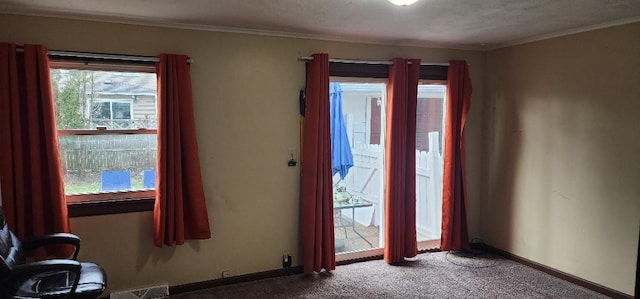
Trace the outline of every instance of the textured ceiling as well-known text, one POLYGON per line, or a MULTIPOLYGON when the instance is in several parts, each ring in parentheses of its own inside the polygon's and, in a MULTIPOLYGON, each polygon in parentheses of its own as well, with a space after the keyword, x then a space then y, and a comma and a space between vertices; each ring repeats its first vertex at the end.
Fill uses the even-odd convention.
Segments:
POLYGON ((0 12, 32 15, 53 16, 177 27, 244 32, 385 44, 459 48, 464 49, 488 49, 548 37, 613 25, 640 21, 640 0, 421 0, 412 6, 404 7, 395 6, 384 0, 166 0, 0 0, 0 12))

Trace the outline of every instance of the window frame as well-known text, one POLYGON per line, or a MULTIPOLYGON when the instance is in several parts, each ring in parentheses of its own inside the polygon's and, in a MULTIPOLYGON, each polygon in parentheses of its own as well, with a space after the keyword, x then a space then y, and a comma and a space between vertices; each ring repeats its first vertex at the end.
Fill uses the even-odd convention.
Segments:
MULTIPOLYGON (((69 217, 77 217, 124 213, 154 211, 156 189, 144 189, 142 190, 88 193, 72 194, 65 194, 69 217)), ((118 62, 89 59, 82 59, 50 57, 49 69, 67 69, 97 71, 151 73, 156 74, 155 64, 146 62, 118 62)), ((136 129, 107 129, 98 127, 94 129, 56 129, 58 136, 87 135, 116 135, 139 134, 157 134, 157 129, 140 128, 136 129)), ((129 101, 130 113, 133 118, 133 101, 129 101)), ((106 99, 102 102, 113 102, 117 99, 106 99)), ((113 118, 113 108, 110 103, 111 117, 113 118)))
MULTIPOLYGON (((385 64, 367 64, 343 62, 330 62, 329 71, 330 81, 341 82, 387 82, 389 77, 389 65, 385 64)), ((448 79, 448 65, 420 65, 419 80, 418 84, 435 85, 447 85, 448 79)), ((337 263, 347 263, 351 261, 374 259, 378 256, 382 256, 384 248, 378 248, 374 249, 342 253, 336 253, 335 257, 337 263)), ((421 253, 439 247, 440 239, 435 240, 427 240, 417 242, 418 248, 421 253)), ((448 89, 445 92, 445 106, 448 89)))
MULTIPOLYGON (((354 64, 345 63, 330 63, 330 74, 329 81, 334 82, 352 84, 368 84, 383 85, 381 90, 380 99, 386 105, 387 98, 386 91, 388 84, 388 79, 376 76, 381 72, 371 73, 364 72, 363 70, 375 70, 379 71, 383 69, 377 67, 381 65, 354 64), (358 72, 347 72, 351 67, 358 72), (332 68, 339 70, 341 72, 331 72, 332 68), (334 73, 349 75, 347 76, 334 75, 334 73), (367 66, 373 66, 373 68, 367 69, 367 66), (339 67, 334 67, 334 65, 342 65, 339 67)), ((353 251, 335 252, 336 263, 340 264, 355 261, 374 259, 379 256, 382 256, 384 252, 384 247, 378 247, 378 244, 374 243, 376 247, 372 248, 365 248, 353 251)), ((382 121, 380 124, 380 141, 384 140, 386 133, 386 109, 382 108, 380 117, 382 121)), ((384 235, 382 222, 378 227, 378 234, 384 235)), ((346 90, 342 84, 343 98, 346 90)), ((334 210, 334 213, 342 213, 342 210, 334 210)), ((388 71, 389 65, 382 65, 388 71)), ((383 195, 380 202, 384 202, 383 195)), ((383 158, 383 170, 385 163, 383 158)), ((337 182, 332 181, 332 185, 337 182)), ((336 226, 334 222, 334 230, 336 226)), ((350 143, 355 141, 350 140, 350 143)), ((381 147, 384 144, 380 143, 381 147)), ((350 220, 355 222, 355 219, 350 220)), ((365 101, 371 99, 367 98, 365 101)))
MULTIPOLYGON (((366 64, 356 63, 334 62, 330 62, 329 71, 329 75, 332 77, 373 78, 382 79, 389 79, 389 64, 366 64)), ((419 80, 425 80, 447 82, 448 66, 444 65, 420 65, 419 80)))
MULTIPOLYGON (((68 203, 81 204, 86 204, 94 201, 103 202, 111 200, 130 200, 150 198, 155 197, 155 189, 151 190, 140 190, 128 191, 106 192, 71 194, 65 194, 68 203)), ((114 135, 137 134, 157 134, 157 129, 142 129, 120 130, 95 129, 93 130, 72 130, 66 129, 64 130, 58 130, 58 136, 92 135, 90 136, 103 135, 114 135)))

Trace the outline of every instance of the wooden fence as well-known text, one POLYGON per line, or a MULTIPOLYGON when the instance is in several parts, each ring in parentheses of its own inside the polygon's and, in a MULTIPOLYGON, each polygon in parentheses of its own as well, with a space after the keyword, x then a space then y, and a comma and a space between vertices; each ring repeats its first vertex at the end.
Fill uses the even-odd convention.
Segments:
POLYGON ((124 170, 141 171, 147 169, 154 169, 156 164, 157 150, 157 139, 155 134, 132 134, 128 135, 69 135, 60 137, 60 144, 63 168, 66 173, 93 173, 108 170, 124 170))

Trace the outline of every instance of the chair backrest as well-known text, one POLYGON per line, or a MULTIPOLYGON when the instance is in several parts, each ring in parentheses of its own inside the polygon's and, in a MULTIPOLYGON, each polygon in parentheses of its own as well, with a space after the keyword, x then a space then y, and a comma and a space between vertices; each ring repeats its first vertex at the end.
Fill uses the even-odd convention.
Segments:
POLYGON ((0 206, 0 256, 2 259, 2 263, 0 263, 0 275, 4 274, 4 273, 17 265, 24 263, 24 257, 21 251, 21 244, 18 238, 11 231, 6 223, 4 213, 2 208, 0 206))
MULTIPOLYGON (((106 276, 103 269, 92 263, 80 263, 76 261, 68 261, 76 264, 61 263, 57 260, 48 260, 45 267, 40 267, 36 264, 29 269, 39 270, 39 273, 31 273, 26 276, 14 275, 16 267, 25 263, 22 244, 10 230, 6 222, 4 213, 0 205, 0 299, 11 298, 96 298, 106 289, 106 276), (71 272, 64 266, 75 265, 82 267, 82 272, 71 272), (71 290, 77 292, 71 296, 67 296, 71 290), (78 277, 75 273, 81 274, 78 277)), ((55 243, 54 239, 51 244, 55 243)))

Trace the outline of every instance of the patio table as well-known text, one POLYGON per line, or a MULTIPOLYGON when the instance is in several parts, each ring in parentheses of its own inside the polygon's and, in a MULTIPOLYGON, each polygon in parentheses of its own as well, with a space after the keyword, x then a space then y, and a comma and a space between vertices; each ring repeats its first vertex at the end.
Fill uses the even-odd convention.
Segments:
POLYGON ((334 229, 343 228, 345 233, 345 239, 347 235, 346 232, 346 227, 351 227, 354 233, 362 239, 373 248, 374 246, 361 234, 357 230, 355 224, 355 209, 359 208, 368 207, 372 206, 372 203, 358 198, 352 197, 349 202, 340 202, 334 201, 333 210, 334 208, 334 215, 338 215, 339 221, 340 223, 337 227, 336 225, 334 229), (351 224, 343 224, 347 221, 342 217, 342 210, 347 210, 351 208, 351 224))

